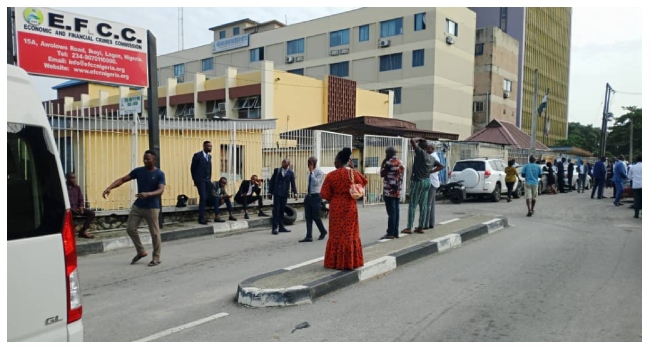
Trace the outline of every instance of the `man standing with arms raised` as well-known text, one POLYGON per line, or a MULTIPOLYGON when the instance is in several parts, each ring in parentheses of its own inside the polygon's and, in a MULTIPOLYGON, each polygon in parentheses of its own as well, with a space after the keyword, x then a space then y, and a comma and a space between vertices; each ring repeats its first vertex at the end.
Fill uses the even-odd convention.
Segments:
POLYGON ((194 154, 191 163, 191 175, 199 194, 199 207, 198 220, 199 224, 207 225, 207 221, 205 218, 205 209, 208 198, 211 194, 212 190, 211 176, 212 168, 211 157, 212 145, 210 141, 204 141, 203 146, 203 150, 194 154))
POLYGON ((428 225, 424 228, 430 229, 434 228, 435 224, 435 206, 436 194, 437 190, 440 186, 439 173, 444 167, 441 163, 435 151, 435 143, 432 141, 428 141, 427 146, 427 152, 434 160, 434 167, 431 171, 430 176, 430 186, 428 194, 428 225))
POLYGON ((146 219, 152 239, 152 243, 154 251, 152 260, 148 266, 157 266, 160 262, 161 244, 158 218, 161 206, 160 198, 164 192, 165 182, 165 174, 155 166, 156 155, 152 150, 146 150, 143 157, 144 167, 139 167, 134 169, 127 175, 114 181, 111 185, 104 190, 102 196, 106 199, 110 194, 111 190, 120 186, 134 179, 137 181, 138 192, 136 196, 136 200, 133 204, 130 211, 127 222, 127 232, 134 244, 137 254, 132 260, 130 264, 134 264, 142 258, 148 256, 142 244, 137 230, 142 219, 146 219))
POLYGON ((312 156, 308 160, 308 183, 307 194, 304 201, 306 226, 307 230, 305 239, 298 241, 301 242, 312 242, 312 228, 314 221, 319 230, 320 234, 318 239, 323 240, 327 233, 320 217, 320 211, 322 198, 320 193, 325 176, 323 171, 316 167, 317 163, 317 158, 312 156))
POLYGON ((420 138, 414 138, 409 141, 415 152, 415 156, 413 166, 409 191, 409 200, 408 211, 407 228, 401 231, 402 233, 409 234, 413 233, 413 226, 415 218, 415 213, 418 206, 420 207, 420 215, 419 224, 414 231, 421 234, 424 234, 424 228, 428 226, 428 213, 427 209, 429 188, 430 188, 430 175, 434 165, 434 159, 425 151, 428 147, 426 139, 420 138))

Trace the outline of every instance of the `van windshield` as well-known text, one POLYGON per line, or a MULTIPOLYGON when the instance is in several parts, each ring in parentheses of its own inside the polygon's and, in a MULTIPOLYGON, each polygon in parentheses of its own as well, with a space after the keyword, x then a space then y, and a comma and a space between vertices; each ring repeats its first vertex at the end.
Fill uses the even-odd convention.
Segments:
POLYGON ((66 208, 57 164, 56 150, 49 148, 45 138, 47 129, 41 127, 7 122, 7 241, 60 233, 66 208))

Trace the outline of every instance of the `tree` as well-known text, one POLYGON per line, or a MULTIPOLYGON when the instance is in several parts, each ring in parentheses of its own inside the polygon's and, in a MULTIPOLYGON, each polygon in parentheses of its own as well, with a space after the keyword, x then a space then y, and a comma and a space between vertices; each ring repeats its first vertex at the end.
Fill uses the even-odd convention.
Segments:
POLYGON ((627 113, 615 119, 613 126, 609 127, 606 143, 606 152, 608 156, 616 156, 622 154, 628 156, 630 147, 630 125, 632 126, 633 138, 633 156, 640 153, 642 148, 642 109, 635 106, 623 107, 623 109, 627 111, 627 113))
POLYGON ((565 147, 577 147, 593 153, 598 152, 600 137, 600 128, 597 128, 592 125, 583 125, 578 122, 570 122, 568 126, 568 138, 564 140, 559 140, 555 142, 554 146, 565 147))

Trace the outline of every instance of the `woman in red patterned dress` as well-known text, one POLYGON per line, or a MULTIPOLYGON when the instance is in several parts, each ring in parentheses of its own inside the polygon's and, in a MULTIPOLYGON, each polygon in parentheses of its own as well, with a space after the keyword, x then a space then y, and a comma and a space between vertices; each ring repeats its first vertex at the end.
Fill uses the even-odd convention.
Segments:
POLYGON ((350 148, 345 148, 336 155, 335 165, 337 169, 326 176, 321 191, 322 198, 329 201, 329 232, 330 236, 327 243, 324 262, 326 268, 341 270, 352 270, 364 265, 362 247, 360 239, 357 201, 350 196, 351 179, 350 172, 353 171, 355 184, 366 186, 367 181, 360 173, 355 170, 350 158, 352 152, 350 148), (349 163, 350 169, 345 168, 346 163, 349 163))

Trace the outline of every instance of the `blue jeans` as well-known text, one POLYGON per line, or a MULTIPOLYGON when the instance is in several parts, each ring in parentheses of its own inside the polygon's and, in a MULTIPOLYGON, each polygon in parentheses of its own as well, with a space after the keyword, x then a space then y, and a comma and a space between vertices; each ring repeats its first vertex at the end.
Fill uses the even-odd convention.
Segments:
POLYGON ((388 216, 388 222, 387 235, 391 235, 398 238, 399 232, 399 221, 400 211, 399 206, 400 202, 400 198, 396 197, 392 197, 384 196, 384 201, 386 208, 388 216))
POLYGON ((616 194, 614 203, 618 203, 619 205, 623 190, 623 181, 615 181, 614 183, 616 191, 616 194))

